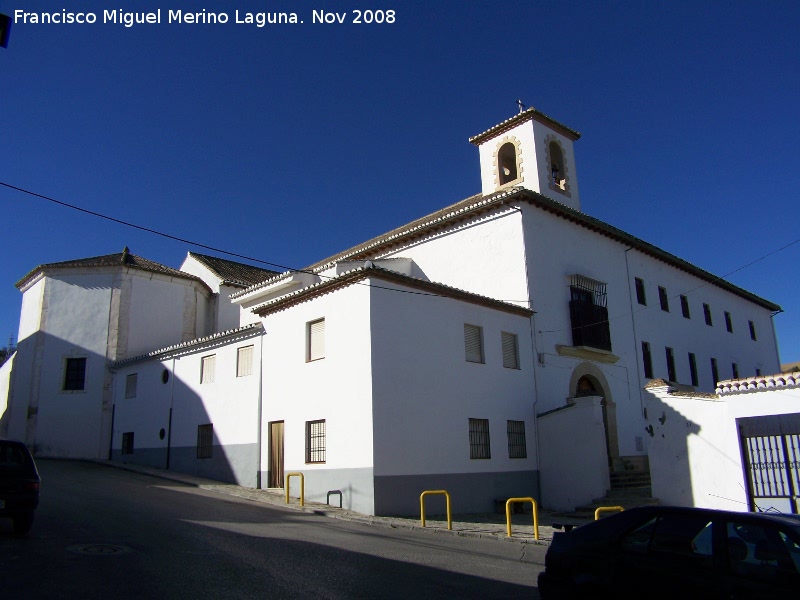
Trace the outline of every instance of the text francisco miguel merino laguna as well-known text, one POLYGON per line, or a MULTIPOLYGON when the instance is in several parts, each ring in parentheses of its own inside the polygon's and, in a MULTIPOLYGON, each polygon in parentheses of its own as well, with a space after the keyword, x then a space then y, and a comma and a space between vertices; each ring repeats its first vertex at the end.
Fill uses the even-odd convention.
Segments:
MULTIPOLYGON (((90 12, 73 12, 65 10, 53 12, 28 12, 21 10, 14 10, 14 22, 28 24, 85 24, 106 23, 119 24, 129 27, 139 24, 162 24, 162 9, 151 12, 130 12, 119 9, 102 11, 102 20, 98 21, 98 13, 90 12)), ((164 10, 166 17, 165 23, 194 24, 226 24, 230 22, 241 24, 251 24, 261 28, 268 24, 290 24, 303 23, 294 12, 248 12, 236 10, 232 20, 227 12, 212 12, 204 9, 198 13, 180 10, 164 10)), ((332 13, 314 10, 311 22, 323 23, 344 22, 344 19, 331 19, 332 13)))

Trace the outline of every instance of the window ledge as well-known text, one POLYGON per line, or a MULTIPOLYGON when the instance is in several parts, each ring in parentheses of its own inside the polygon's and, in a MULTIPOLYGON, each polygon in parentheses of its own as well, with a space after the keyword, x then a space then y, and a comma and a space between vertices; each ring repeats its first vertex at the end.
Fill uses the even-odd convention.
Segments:
POLYGON ((568 187, 564 188, 558 186, 552 182, 549 182, 549 189, 553 191, 557 192, 567 197, 571 198, 571 194, 568 187))
POLYGON ((556 345, 556 351, 561 356, 565 356, 609 364, 616 364, 621 358, 608 351, 584 346, 572 346, 556 345))

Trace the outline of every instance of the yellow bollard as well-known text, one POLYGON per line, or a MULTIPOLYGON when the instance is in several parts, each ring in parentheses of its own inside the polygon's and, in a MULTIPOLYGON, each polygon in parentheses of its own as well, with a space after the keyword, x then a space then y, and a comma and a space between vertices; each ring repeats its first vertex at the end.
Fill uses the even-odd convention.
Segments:
POLYGON ((439 494, 444 495, 446 499, 446 507, 448 526, 448 530, 452 530, 451 508, 450 495, 446 490, 431 490, 427 491, 423 491, 420 497, 421 526, 425 528, 425 517, 424 498, 426 495, 439 494))
POLYGON ((536 501, 530 497, 524 498, 511 498, 506 501, 507 536, 512 538, 511 518, 511 514, 510 510, 513 503, 522 502, 529 502, 532 504, 533 522, 534 534, 535 540, 539 540, 538 519, 538 511, 536 501))
POLYGON ((621 512, 625 510, 623 506, 611 506, 607 507, 600 507, 596 509, 595 514, 595 521, 599 520, 601 512, 621 512))
POLYGON ((291 473, 287 473, 285 477, 286 481, 285 488, 285 502, 289 504, 289 487, 290 477, 295 476, 300 476, 300 506, 304 506, 304 477, 303 473, 299 472, 293 472, 291 473))

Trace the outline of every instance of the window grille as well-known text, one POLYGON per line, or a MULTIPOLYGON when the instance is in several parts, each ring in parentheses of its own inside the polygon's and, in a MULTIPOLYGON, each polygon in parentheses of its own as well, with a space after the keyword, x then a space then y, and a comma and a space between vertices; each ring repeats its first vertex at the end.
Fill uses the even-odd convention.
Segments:
POLYGON ((483 341, 482 328, 474 325, 464 324, 465 348, 465 353, 466 361, 477 363, 484 363, 483 341))
POLYGON ((606 284, 578 274, 571 276, 570 283, 570 300, 569 304, 573 343, 574 346, 584 346, 611 351, 610 329, 608 319, 606 284))
POLYGON ((250 345, 251 346, 241 347, 237 349, 237 377, 242 377, 252 375, 253 357, 254 346, 250 345))
POLYGON ((527 458, 527 450, 525 430, 525 422, 521 421, 507 420, 507 426, 508 446, 509 458, 527 458))
POLYGON ((307 324, 307 361, 314 361, 325 357, 325 318, 312 321, 307 324))
POLYGON ((85 386, 86 356, 78 358, 67 358, 66 360, 63 390, 68 391, 79 391, 84 390, 85 386))
POLYGON ((306 421, 306 463, 326 463, 326 420, 306 421))
POLYGON ((489 423, 489 419, 479 419, 469 418, 469 432, 470 454, 470 459, 487 459, 491 458, 490 452, 489 423))
POLYGON ((198 425, 197 436, 197 458, 199 459, 212 458, 213 448, 213 424, 198 425))
POLYGON ((137 377, 139 376, 136 373, 127 375, 126 379, 125 396, 126 399, 135 398, 137 393, 137 377))
POLYGON ((134 446, 134 432, 124 432, 122 435, 122 439, 121 454, 133 454, 134 446))
POLYGON ((201 384, 213 383, 215 379, 215 355, 211 355, 202 358, 201 363, 201 384))
POLYGON ((516 334, 501 332, 501 338, 503 358, 503 366, 506 368, 515 369, 519 369, 518 343, 516 334))

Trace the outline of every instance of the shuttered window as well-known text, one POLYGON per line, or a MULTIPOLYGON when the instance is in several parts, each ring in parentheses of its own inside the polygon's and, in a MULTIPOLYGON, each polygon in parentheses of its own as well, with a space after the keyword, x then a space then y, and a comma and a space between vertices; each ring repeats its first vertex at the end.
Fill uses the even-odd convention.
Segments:
POLYGON ((482 332, 482 328, 474 325, 464 324, 465 346, 465 353, 466 361, 476 363, 484 363, 484 358, 482 332))
POLYGON ((520 368, 519 363, 518 348, 517 335, 505 332, 501 332, 501 337, 503 361, 503 365, 505 368, 516 369, 520 368))
POLYGON ((215 379, 215 355, 211 355, 202 358, 201 365, 201 384, 213 383, 215 379))
POLYGON ((314 361, 325 357, 325 319, 321 319, 307 323, 307 361, 314 361))
POLYGON ((137 384, 138 374, 135 373, 127 375, 126 379, 125 396, 126 399, 131 398, 135 398, 137 394, 137 384))
POLYGON ((253 351, 254 347, 252 346, 240 347, 237 351, 237 377, 242 377, 252 375, 253 351))

